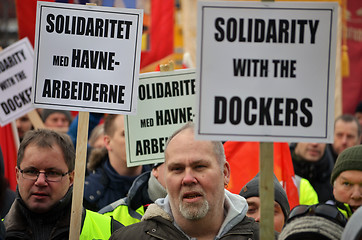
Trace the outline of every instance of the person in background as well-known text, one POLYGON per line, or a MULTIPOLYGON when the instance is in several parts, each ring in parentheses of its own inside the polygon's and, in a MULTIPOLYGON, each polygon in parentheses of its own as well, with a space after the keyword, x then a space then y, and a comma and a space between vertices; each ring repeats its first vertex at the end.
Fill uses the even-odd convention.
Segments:
POLYGON ((312 205, 319 202, 324 203, 330 200, 334 200, 332 186, 330 183, 330 178, 334 163, 333 157, 331 151, 327 148, 325 143, 308 143, 300 142, 298 143, 294 143, 290 145, 292 160, 298 188, 300 200, 300 204, 312 205), (311 189, 308 184, 304 179, 308 180, 312 187, 311 189))
POLYGON ((229 165, 226 161, 222 142, 198 141, 194 139, 194 127, 193 123, 188 123, 172 135, 168 140, 165 151, 165 181, 168 195, 164 198, 159 199, 148 207, 141 222, 130 225, 118 230, 112 234, 110 240, 121 239, 145 240, 150 239, 259 239, 259 226, 253 219, 246 216, 248 206, 245 199, 236 194, 232 194, 223 187, 229 183, 230 171, 229 165))
POLYGON ((166 197, 167 193, 165 187, 165 164, 162 162, 154 165, 154 166, 151 172, 146 172, 137 177, 133 183, 126 197, 112 203, 103 208, 98 212, 105 215, 110 216, 124 225, 127 226, 140 221, 146 210, 149 204, 154 203, 158 198, 162 198, 166 197))
POLYGON ((90 146, 90 147, 95 148, 102 148, 105 146, 104 143, 104 128, 103 123, 98 125, 91 131, 91 133, 88 142, 90 146))
POLYGON ((45 127, 53 130, 65 133, 67 132, 72 121, 72 119, 71 115, 69 111, 52 109, 44 109, 42 110, 42 114, 41 116, 44 123, 45 127))
POLYGON ((331 178, 331 182, 333 186, 333 192, 335 199, 335 203, 342 213, 348 218, 362 205, 362 145, 358 145, 346 149, 338 156, 337 160, 332 172, 331 178))
POLYGON ((340 116, 335 119, 334 128, 334 140, 333 144, 327 144, 328 148, 330 149, 332 153, 334 158, 334 162, 336 161, 338 156, 341 152, 347 148, 360 144, 361 140, 361 127, 356 117, 349 114, 345 114, 340 116))
POLYGON ((362 226, 361 222, 362 218, 362 207, 359 207, 354 213, 348 221, 343 231, 342 235, 341 240, 361 240, 362 238, 362 226))
MULTIPOLYGON (((75 152, 73 145, 68 135, 47 129, 30 130, 25 136, 19 147, 16 170, 17 188, 17 197, 4 220, 6 231, 7 239, 32 239, 43 240, 68 239, 69 235, 72 201, 72 196, 74 176, 75 152)), ((98 213, 83 209, 81 226, 80 239, 108 239, 113 231, 121 227, 120 223, 107 216, 102 215, 98 213)))
POLYGON ((340 240, 342 235, 343 230, 347 222, 347 220, 344 216, 335 206, 327 204, 317 204, 315 205, 299 205, 292 209, 289 215, 287 222, 279 236, 278 240, 340 240))
POLYGON ((27 114, 26 114, 21 117, 17 119, 16 118, 15 124, 16 122, 17 132, 18 130, 19 141, 21 142, 23 138, 24 137, 26 132, 33 129, 33 126, 30 120, 30 119, 27 114))
POLYGON ((357 105, 355 109, 355 114, 354 114, 357 119, 359 123, 361 128, 362 128, 362 101, 360 101, 357 105))
POLYGON ((126 196, 134 180, 142 173, 151 170, 151 166, 145 166, 127 167, 125 139, 124 116, 122 115, 110 115, 105 118, 104 125, 104 138, 105 148, 94 150, 91 153, 88 160, 88 171, 89 175, 85 177, 84 193, 84 197, 83 201, 86 208, 94 211, 98 211, 102 208, 109 204, 126 196))
MULTIPOLYGON (((275 197, 274 206, 274 230, 280 233, 287 219, 288 215, 290 211, 290 207, 286 193, 282 186, 279 182, 275 175, 274 178, 274 199, 275 197)), ((248 210, 246 215, 255 219, 256 222, 260 222, 260 208, 259 185, 259 174, 258 174, 242 188, 239 195, 245 198, 248 204, 248 210)))
MULTIPOLYGON (((96 113, 90 112, 89 115, 88 137, 88 141, 89 140, 91 136, 94 129, 95 128, 104 120, 104 114, 102 113, 96 113)), ((69 127, 67 134, 70 136, 74 146, 76 147, 77 143, 77 139, 78 125, 79 115, 78 115, 76 116, 75 116, 69 127)), ((91 147, 88 143, 88 152, 90 152, 91 148, 91 147)))
POLYGON ((2 220, 6 215, 11 207, 11 206, 15 199, 16 195, 14 191, 10 189, 7 179, 5 177, 5 168, 3 156, 2 151, 0 145, 0 216, 2 220))

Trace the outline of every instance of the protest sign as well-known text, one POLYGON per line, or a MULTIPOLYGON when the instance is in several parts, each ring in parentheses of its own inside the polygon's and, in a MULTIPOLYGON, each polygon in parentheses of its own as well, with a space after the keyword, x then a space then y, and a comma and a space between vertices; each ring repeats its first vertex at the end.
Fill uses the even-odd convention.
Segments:
POLYGON ((334 90, 336 58, 338 3, 276 2, 201 2, 198 7, 198 40, 197 79, 198 87, 197 134, 200 139, 247 141, 286 142, 298 141, 333 142, 334 100, 334 90))
POLYGON ((89 111, 120 114, 134 114, 136 110, 139 68, 140 62, 143 10, 137 9, 125 9, 85 5, 65 4, 45 2, 38 2, 35 45, 34 84, 34 93, 33 102, 36 107, 82 111, 89 111))
POLYGON ((33 109, 31 102, 31 96, 33 72, 33 64, 34 56, 33 49, 28 39, 26 38, 18 41, 0 52, 0 106, 1 104, 0 112, 0 125, 3 126, 22 116, 33 109))
POLYGON ((179 70, 164 72, 145 73, 140 75, 138 109, 137 115, 125 116, 125 132, 126 140, 127 162, 127 166, 134 166, 155 163, 164 161, 164 150, 168 137, 175 131, 189 121, 192 121, 194 117, 194 106, 196 101, 195 78, 195 69, 186 69, 184 70, 179 70))

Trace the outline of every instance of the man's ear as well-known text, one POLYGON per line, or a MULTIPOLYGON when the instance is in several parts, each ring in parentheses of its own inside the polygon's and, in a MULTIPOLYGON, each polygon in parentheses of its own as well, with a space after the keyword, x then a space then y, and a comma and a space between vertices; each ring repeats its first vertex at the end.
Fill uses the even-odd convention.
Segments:
POLYGON ((104 135, 104 144, 107 150, 110 151, 111 150, 110 141, 110 137, 108 135, 104 135))
POLYGON ((67 175, 69 175, 70 185, 70 186, 73 185, 75 173, 74 169, 72 172, 67 175))
POLYGON ((17 183, 19 183, 19 179, 21 174, 20 170, 16 167, 15 166, 16 176, 17 183))
POLYGON ((230 180, 230 166, 228 162, 226 161, 225 160, 224 167, 224 171, 223 169, 224 177, 224 185, 227 186, 230 180))

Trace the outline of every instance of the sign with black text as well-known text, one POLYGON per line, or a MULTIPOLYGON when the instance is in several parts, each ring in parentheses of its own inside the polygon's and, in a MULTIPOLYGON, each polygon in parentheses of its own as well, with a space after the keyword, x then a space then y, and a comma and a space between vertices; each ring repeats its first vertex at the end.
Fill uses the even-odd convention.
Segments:
POLYGON ((35 106, 45 108, 64 109, 78 111, 89 111, 119 114, 134 114, 136 110, 138 81, 140 62, 143 10, 137 9, 126 9, 85 5, 52 3, 48 2, 38 2, 37 12, 35 47, 34 82, 34 94, 33 101, 35 106))
POLYGON ((127 166, 134 166, 155 163, 164 161, 164 149, 168 138, 171 134, 189 121, 193 121, 195 104, 196 100, 195 79, 195 69, 185 69, 166 72, 161 72, 145 73, 140 75, 138 99, 138 106, 137 115, 125 116, 125 128, 127 161, 127 166))
POLYGON ((22 116, 33 109, 31 102, 33 71, 34 51, 27 37, 18 41, 0 52, 0 125, 3 126, 22 116))
POLYGON ((199 2, 198 6, 197 67, 198 98, 197 123, 197 138, 202 139, 277 142, 333 142, 334 104, 334 93, 336 61, 338 3, 296 2, 199 2))

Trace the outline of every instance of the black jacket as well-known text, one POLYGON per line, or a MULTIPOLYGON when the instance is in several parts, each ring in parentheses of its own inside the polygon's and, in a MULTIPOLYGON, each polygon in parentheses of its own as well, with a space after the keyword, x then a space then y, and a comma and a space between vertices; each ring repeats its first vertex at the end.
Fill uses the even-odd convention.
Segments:
POLYGON ((313 187, 316 192, 318 196, 319 203, 324 203, 329 200, 334 200, 333 192, 333 188, 330 182, 331 175, 334 165, 333 156, 329 149, 326 146, 325 152, 322 158, 316 162, 307 161, 296 155, 294 151, 296 145, 292 144, 290 148, 292 156, 293 165, 296 176, 297 175, 308 180, 313 187))

